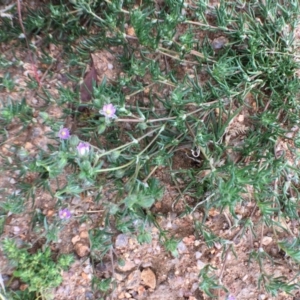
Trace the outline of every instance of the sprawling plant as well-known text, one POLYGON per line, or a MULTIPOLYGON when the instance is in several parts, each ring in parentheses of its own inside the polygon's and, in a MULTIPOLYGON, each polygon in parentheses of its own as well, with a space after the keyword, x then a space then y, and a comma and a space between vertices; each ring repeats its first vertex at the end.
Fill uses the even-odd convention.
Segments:
MULTIPOLYGON (((68 70, 64 75, 77 83, 91 52, 101 49, 110 49, 123 70, 113 84, 105 79, 100 83, 93 82, 91 101, 81 103, 79 92, 60 86, 60 96, 54 99, 47 90, 34 85, 35 77, 27 83, 47 103, 55 103, 65 109, 62 118, 56 119, 47 114, 47 106, 37 114, 24 100, 19 103, 3 101, 0 115, 2 143, 8 143, 11 137, 7 128, 13 121, 20 122, 24 131, 38 118, 53 131, 48 133, 53 140, 47 151, 43 149, 31 156, 21 145, 11 147, 13 167, 19 170, 18 194, 10 195, 18 201, 0 203, 3 215, 9 212, 18 213, 25 199, 33 199, 38 187, 50 193, 60 205, 86 192, 105 207, 105 227, 90 231, 92 243, 92 257, 100 259, 112 248, 112 235, 117 231, 135 233, 141 242, 150 241, 147 225, 154 224, 160 229, 161 240, 173 256, 177 254, 176 239, 160 228, 150 207, 163 196, 163 184, 153 176, 161 168, 169 174, 178 191, 174 205, 187 194, 194 201, 185 203, 183 214, 192 214, 199 210, 203 212, 203 219, 195 221, 195 228, 210 248, 219 243, 226 254, 234 250, 232 242, 246 234, 272 226, 275 232, 282 219, 297 220, 299 204, 298 188, 299 174, 298 166, 299 92, 297 41, 295 34, 299 20, 299 2, 281 0, 220 2, 216 7, 203 0, 189 2, 170 0, 158 3, 146 0, 137 5, 135 1, 116 1, 70 0, 66 5, 56 1, 36 10, 28 10, 23 21, 28 38, 38 35, 44 48, 51 44, 62 45, 64 50, 59 59, 64 59, 68 70), (205 226, 209 211, 214 208, 229 212, 233 230, 238 230, 233 238, 220 237, 205 226), (181 150, 186 160, 185 167, 176 169, 172 158, 181 150), (247 216, 238 216, 235 208, 250 202, 253 211, 247 216), (65 120, 72 115, 77 127, 66 126, 65 120), (29 172, 37 175, 30 184, 24 180, 29 172), (56 178, 64 174, 68 180, 62 187, 56 178), (103 190, 109 190, 113 196, 109 202, 103 195, 103 190), (280 142, 286 139, 290 140, 286 149, 279 149, 280 142), (253 215, 260 215, 259 225, 253 223, 253 215), (53 181, 58 186, 53 190, 53 181)), ((263 261, 270 259, 261 245, 249 257, 261 266, 261 275, 258 283, 274 297, 279 290, 290 293, 298 286, 264 272, 263 261)), ((215 278, 214 269, 208 266, 200 273, 200 289, 214 297, 213 289, 226 289, 221 285, 223 271, 215 278)), ((25 42, 19 38, 22 30, 17 20, 3 17, 0 39, 4 42, 15 38, 22 47, 25 42)), ((293 242, 278 240, 279 247, 298 264, 298 236, 293 242)), ((15 86, 8 72, 0 83, 0 89, 12 90, 15 86)), ((58 61, 45 51, 40 61, 50 66, 58 61)), ((5 57, 1 57, 0 64, 8 67, 5 57)), ((3 168, 12 167, 9 160, 3 168)))

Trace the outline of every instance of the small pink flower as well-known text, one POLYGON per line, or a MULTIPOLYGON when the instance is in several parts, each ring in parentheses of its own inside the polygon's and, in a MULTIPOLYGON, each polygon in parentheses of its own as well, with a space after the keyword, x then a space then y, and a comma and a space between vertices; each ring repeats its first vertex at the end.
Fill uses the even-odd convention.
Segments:
POLYGON ((116 109, 113 104, 105 104, 102 109, 102 110, 98 111, 101 112, 99 113, 105 116, 107 118, 116 118, 115 112, 116 114, 116 109))
POLYGON ((58 134, 59 138, 64 139, 68 139, 70 137, 70 133, 68 128, 64 128, 60 129, 60 130, 58 134))
POLYGON ((80 142, 77 147, 77 150, 80 156, 84 156, 84 155, 88 154, 90 147, 90 145, 89 144, 84 142, 80 142))
POLYGON ((71 212, 67 209, 63 209, 59 210, 59 215, 60 219, 69 219, 71 216, 71 212))

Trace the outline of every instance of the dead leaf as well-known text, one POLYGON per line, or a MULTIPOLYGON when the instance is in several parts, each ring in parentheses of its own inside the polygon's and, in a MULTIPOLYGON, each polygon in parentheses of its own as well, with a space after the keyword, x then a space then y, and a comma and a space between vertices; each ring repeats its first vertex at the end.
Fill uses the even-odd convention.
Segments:
POLYGON ((133 27, 128 27, 127 32, 128 35, 132 36, 136 36, 135 33, 135 31, 133 27))
POLYGON ((87 230, 84 230, 80 232, 80 238, 83 239, 88 239, 89 238, 89 234, 87 230))
POLYGON ((144 285, 145 285, 151 288, 151 289, 155 289, 156 285, 156 277, 154 273, 150 268, 147 268, 143 270, 141 274, 141 278, 143 281, 144 285))
POLYGON ((80 241, 80 237, 81 236, 77 235, 73 237, 72 240, 73 245, 80 241))
POLYGON ((84 272, 82 272, 81 275, 84 280, 88 281, 89 279, 89 275, 84 272))
POLYGON ((84 80, 80 87, 80 96, 81 102, 88 102, 91 100, 93 93, 93 82, 97 82, 97 73, 92 59, 92 63, 90 69, 86 74, 84 78, 84 80))

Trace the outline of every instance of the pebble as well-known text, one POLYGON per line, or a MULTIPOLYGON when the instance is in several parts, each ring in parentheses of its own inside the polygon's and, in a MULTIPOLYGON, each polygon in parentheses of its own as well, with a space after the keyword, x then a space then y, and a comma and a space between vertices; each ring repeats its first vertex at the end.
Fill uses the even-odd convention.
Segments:
POLYGON ((195 254, 196 259, 200 259, 200 258, 202 255, 202 253, 198 251, 196 251, 195 254))
POLYGON ((197 260, 197 267, 200 271, 201 270, 207 265, 205 263, 200 260, 197 260))
POLYGON ((38 101, 36 98, 32 98, 31 100, 32 104, 36 104, 35 105, 39 102, 38 101))
POLYGON ((140 284, 141 280, 141 274, 140 270, 136 270, 129 274, 129 275, 125 284, 125 287, 128 289, 137 289, 140 284))
POLYGON ((186 246, 183 242, 184 241, 182 241, 178 243, 177 247, 178 251, 180 254, 187 253, 188 251, 187 247, 186 246))
POLYGON ((272 241, 273 239, 271 237, 265 236, 262 238, 262 244, 265 246, 269 245, 272 241))
POLYGON ((152 262, 150 261, 142 263, 142 266, 144 269, 152 266, 152 262))
POLYGON ((199 246, 201 243, 201 241, 197 240, 195 240, 194 244, 195 246, 199 246))
POLYGON ((242 281, 246 282, 245 281, 247 280, 248 276, 248 274, 247 274, 242 278, 242 281))
POLYGON ((9 284, 10 289, 14 290, 18 290, 20 288, 20 284, 19 280, 15 279, 10 283, 10 286, 9 284))
POLYGON ((127 235, 123 234, 119 234, 116 239, 115 243, 115 247, 118 248, 124 248, 128 246, 129 237, 127 235))
POLYGON ((19 226, 13 226, 13 230, 14 234, 19 234, 21 230, 19 226))
POLYGON ((135 266, 134 262, 127 260, 123 263, 125 264, 120 265, 119 263, 118 268, 118 269, 123 272, 127 272, 132 270, 136 267, 135 266))
POLYGON ((194 282, 191 288, 191 292, 195 292, 199 287, 199 285, 196 281, 195 284, 194 282))
POLYGON ((118 281, 123 281, 125 277, 125 275, 117 272, 115 272, 115 279, 118 281))
POLYGON ((139 296, 140 294, 140 296, 144 294, 145 292, 146 291, 144 286, 140 285, 137 290, 138 294, 139 296))
POLYGON ((222 48, 229 42, 227 38, 223 36, 219 36, 221 37, 215 38, 212 42, 212 44, 211 44, 214 50, 218 50, 222 48))
POLYGON ((85 296, 87 300, 91 300, 95 297, 93 297, 93 293, 88 291, 88 292, 85 293, 85 296))
POLYGON ((90 251, 89 246, 81 242, 77 242, 74 247, 74 249, 78 256, 83 257, 87 255, 90 251))
POLYGON ((16 180, 14 178, 10 177, 9 176, 8 180, 10 184, 15 184, 16 182, 16 180))

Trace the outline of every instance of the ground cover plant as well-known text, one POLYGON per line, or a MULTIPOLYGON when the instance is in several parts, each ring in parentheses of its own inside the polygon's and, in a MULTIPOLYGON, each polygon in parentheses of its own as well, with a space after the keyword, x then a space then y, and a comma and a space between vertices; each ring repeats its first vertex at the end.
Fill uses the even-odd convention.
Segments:
MULTIPOLYGON (((158 239, 170 260, 180 256, 181 235, 163 227, 160 220, 169 213, 175 212, 178 219, 190 219, 189 225, 209 258, 199 270, 196 290, 191 295, 175 295, 180 299, 257 299, 253 294, 243 295, 225 280, 231 263, 243 252, 245 266, 256 266, 258 271, 253 278, 258 294, 279 299, 293 299, 299 288, 299 233, 297 229, 299 198, 299 53, 299 1, 173 1, 124 1, 68 0, 25 4, 18 1, 0 9, 1 72, 0 77, 1 106, 0 123, 2 184, 0 204, 0 224, 2 256, 7 258, 0 270, 1 298, 6 299, 60 299, 54 293, 64 278, 57 275, 68 269, 74 259, 90 259, 93 268, 90 299, 109 299, 119 288, 113 265, 124 263, 117 252, 116 237, 122 234, 135 237, 139 244, 152 243, 152 228, 156 227, 158 239), (106 276, 97 269, 108 257, 113 270, 106 276), (77 230, 78 234, 72 237, 72 249, 61 249, 62 240, 77 230), (288 273, 273 272, 278 264, 286 266, 288 273), (24 222, 22 230, 11 221, 20 217, 24 222), (166 190, 174 194, 171 203, 166 204, 166 190), (11 284, 15 277, 20 281, 17 291, 11 284), (92 203, 93 210, 85 207, 86 202, 92 203), (221 217, 221 228, 214 227, 221 217), (49 272, 47 279, 39 281, 49 272)), ((133 299, 150 299, 148 294, 131 293, 133 299)))

